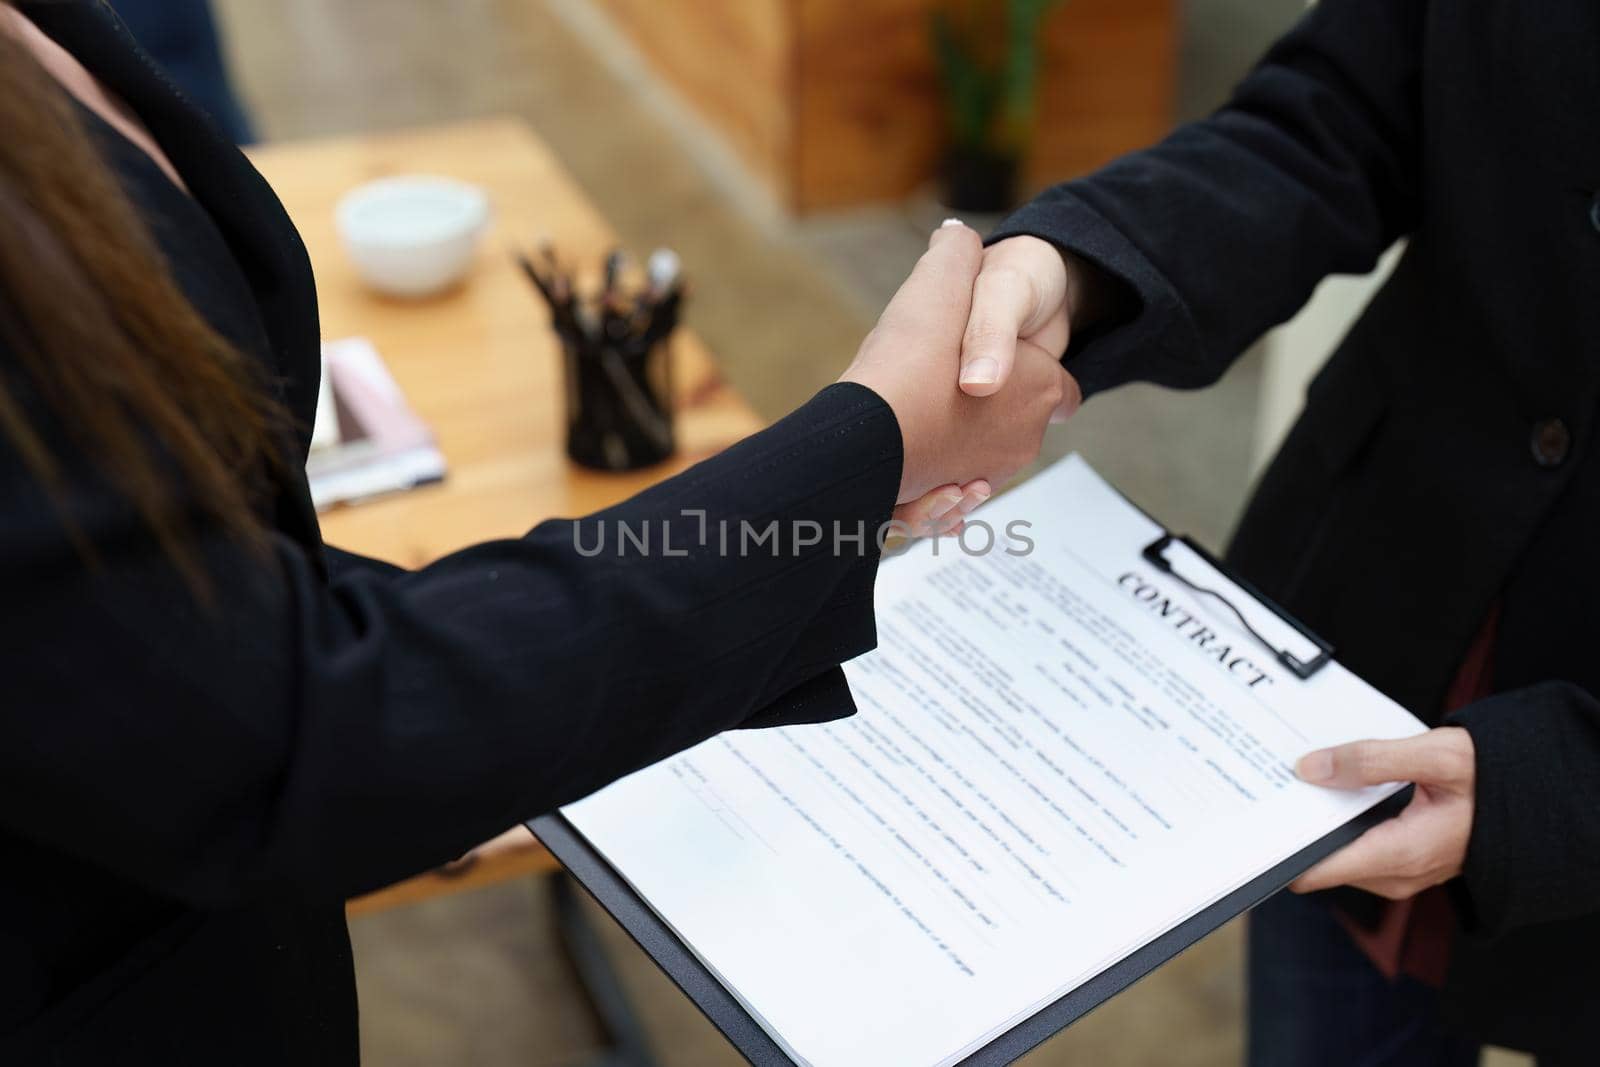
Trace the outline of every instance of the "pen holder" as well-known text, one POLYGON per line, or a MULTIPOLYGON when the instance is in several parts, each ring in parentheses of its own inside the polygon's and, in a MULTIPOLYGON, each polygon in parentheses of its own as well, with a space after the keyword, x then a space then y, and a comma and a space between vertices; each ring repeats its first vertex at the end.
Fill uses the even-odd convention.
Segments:
POLYGON ((670 336, 649 339, 633 334, 604 339, 567 333, 562 336, 565 365, 568 457, 582 466, 605 471, 630 471, 661 463, 674 452, 674 433, 671 397, 670 336))

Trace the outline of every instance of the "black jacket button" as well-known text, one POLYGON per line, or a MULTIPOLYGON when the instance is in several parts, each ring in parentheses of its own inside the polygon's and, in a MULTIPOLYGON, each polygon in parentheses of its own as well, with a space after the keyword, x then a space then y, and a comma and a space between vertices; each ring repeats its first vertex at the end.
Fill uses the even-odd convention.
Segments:
POLYGON ((1566 459, 1571 447, 1571 434, 1565 423, 1559 418, 1549 418, 1539 421, 1534 427, 1531 439, 1531 447, 1534 460, 1539 466, 1547 469, 1560 466, 1566 459))

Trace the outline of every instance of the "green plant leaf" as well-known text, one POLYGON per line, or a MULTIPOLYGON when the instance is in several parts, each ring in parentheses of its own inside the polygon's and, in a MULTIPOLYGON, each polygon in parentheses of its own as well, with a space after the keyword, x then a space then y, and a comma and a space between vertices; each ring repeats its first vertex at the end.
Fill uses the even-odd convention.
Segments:
POLYGON ((987 65, 980 59, 984 11, 990 10, 987 2, 979 0, 966 9, 965 25, 958 28, 949 8, 935 8, 930 17, 931 35, 945 97, 951 143, 963 149, 1020 156, 1032 138, 1040 67, 1040 35, 1044 19, 1061 0, 988 0, 1004 4, 998 61, 987 65))

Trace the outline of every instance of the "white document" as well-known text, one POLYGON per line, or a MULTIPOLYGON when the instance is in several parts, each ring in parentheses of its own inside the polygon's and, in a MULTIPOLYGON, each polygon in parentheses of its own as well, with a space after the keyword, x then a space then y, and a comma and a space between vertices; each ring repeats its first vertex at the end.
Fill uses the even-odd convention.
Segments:
MULTIPOLYGON (((846 667, 860 714, 835 724, 724 734, 568 807, 562 812, 795 1060, 818 1067, 952 1064, 1106 968, 1345 823, 1402 786, 1339 793, 1299 783, 1290 768, 1305 751, 1361 738, 1409 737, 1424 725, 1334 662, 1304 682, 1285 669, 1221 607, 1148 564, 1139 553, 1163 532, 1074 455, 976 514, 996 535, 992 552, 970 556, 954 542, 923 542, 882 565, 877 592, 880 649, 846 667)), ((1226 594, 1269 640, 1293 646, 1302 636, 1177 544, 1171 558, 1178 571, 1226 594)), ((965 540, 975 553, 987 539, 978 527, 965 540)))

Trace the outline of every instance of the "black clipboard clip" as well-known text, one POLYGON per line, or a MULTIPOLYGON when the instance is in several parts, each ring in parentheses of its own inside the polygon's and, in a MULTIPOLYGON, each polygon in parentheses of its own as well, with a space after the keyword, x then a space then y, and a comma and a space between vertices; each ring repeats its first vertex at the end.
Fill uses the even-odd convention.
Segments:
POLYGON ((1333 658, 1333 647, 1244 580, 1236 575, 1189 536, 1166 533, 1143 549, 1141 555, 1147 562, 1194 592, 1210 597, 1228 609, 1248 634, 1271 653, 1277 661, 1302 680, 1309 680, 1333 658), (1198 584, 1175 569, 1165 553, 1174 541, 1181 542, 1211 568, 1228 579, 1301 635, 1318 651, 1308 659, 1304 659, 1270 641, 1255 628, 1241 610, 1221 592, 1198 584))

